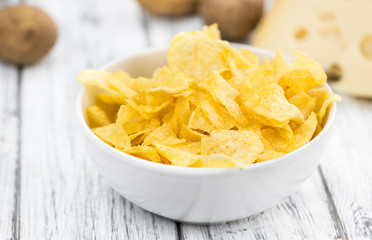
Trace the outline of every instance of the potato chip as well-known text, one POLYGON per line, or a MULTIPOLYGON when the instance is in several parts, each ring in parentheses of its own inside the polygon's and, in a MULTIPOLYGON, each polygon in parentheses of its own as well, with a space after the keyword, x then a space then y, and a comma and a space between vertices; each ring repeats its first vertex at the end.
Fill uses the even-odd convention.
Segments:
POLYGON ((258 157, 257 162, 261 162, 277 158, 285 154, 281 152, 277 152, 273 150, 267 150, 269 151, 265 151, 258 157))
POLYGON ((232 157, 241 160, 245 164, 250 164, 254 162, 262 152, 264 149, 264 147, 259 136, 251 131, 244 130, 240 131, 230 130, 217 130, 213 131, 210 137, 203 137, 201 140, 201 153, 204 155, 216 154, 220 154, 232 157))
POLYGON ((133 100, 138 98, 138 93, 130 87, 130 83, 131 79, 130 75, 122 71, 116 71, 116 72, 112 74, 106 79, 108 87, 113 90, 119 93, 122 98, 125 99, 129 99, 133 100))
POLYGON ((239 94, 239 92, 228 84, 217 72, 213 72, 210 78, 206 82, 202 82, 198 85, 208 91, 213 99, 223 105, 230 114, 236 119, 238 123, 244 123, 245 119, 239 106, 235 101, 235 99, 239 94))
POLYGON ((182 125, 186 125, 189 121, 190 115, 191 115, 189 103, 187 99, 185 98, 178 98, 175 103, 173 115, 169 122, 170 125, 174 132, 178 135, 182 125))
POLYGON ((204 112, 201 107, 201 104, 199 104, 196 108, 191 114, 188 125, 188 127, 192 129, 210 133, 213 129, 214 131, 214 127, 213 125, 204 112))
POLYGON ((197 82, 204 80, 212 71, 218 71, 227 67, 227 64, 224 58, 224 49, 216 39, 219 35, 214 33, 213 25, 210 27, 205 27, 202 32, 195 31, 195 32, 180 33, 175 36, 171 42, 168 51, 168 56, 167 58, 170 69, 174 72, 179 72, 187 74, 187 76, 193 79, 197 82))
POLYGON ((96 105, 92 105, 86 110, 89 126, 92 128, 99 127, 110 124, 110 120, 108 118, 106 114, 101 108, 96 105))
POLYGON ((243 56, 245 59, 249 61, 251 67, 255 67, 256 65, 256 67, 260 66, 260 65, 259 61, 257 57, 251 50, 247 49, 241 49, 240 52, 243 56))
POLYGON ((144 140, 142 144, 143 145, 149 145, 157 143, 169 146, 175 145, 180 143, 187 142, 185 141, 187 140, 178 138, 175 133, 172 129, 169 124, 164 124, 159 127, 150 133, 144 140))
POLYGON ((154 129, 148 128, 145 129, 140 131, 129 135, 129 140, 130 138, 131 144, 132 146, 136 146, 142 144, 144 140, 154 129))
POLYGON ((280 86, 276 84, 272 84, 267 86, 266 86, 255 92, 253 96, 246 101, 244 105, 248 111, 253 113, 255 117, 263 123, 269 126, 278 127, 282 127, 289 123, 290 119, 300 123, 304 121, 302 113, 297 109, 297 107, 289 103, 288 102, 284 95, 284 92, 280 86))
POLYGON ((187 75, 183 73, 176 73, 172 72, 168 66, 164 66, 156 71, 153 78, 154 84, 153 82, 153 87, 149 90, 150 92, 155 91, 162 91, 168 94, 178 94, 188 89, 193 80, 187 77, 187 75))
POLYGON ((245 165, 277 158, 306 144, 324 128, 327 110, 332 103, 341 100, 339 96, 321 87, 326 81, 326 76, 320 65, 300 52, 296 52, 296 57, 293 63, 287 62, 279 50, 271 61, 266 57, 261 65, 255 53, 247 49, 236 50, 227 42, 221 40, 217 25, 205 26, 202 31, 179 33, 172 39, 167 56, 168 64, 157 69, 151 78, 140 77, 134 78, 122 71, 111 73, 98 70, 86 70, 79 75, 78 80, 95 99, 87 110, 87 121, 93 132, 109 145, 134 156, 158 163, 187 167, 220 168, 231 167, 244 169, 245 165))
POLYGON ((313 112, 304 123, 294 130, 294 138, 292 143, 286 150, 287 153, 293 151, 306 144, 311 140, 313 136, 317 126, 317 122, 315 113, 313 112))
POLYGON ((188 141, 200 141, 203 136, 204 138, 204 134, 203 134, 191 129, 186 125, 182 125, 180 130, 179 133, 179 137, 187 140, 188 141))
POLYGON ((282 86, 285 91, 287 96, 290 97, 296 94, 301 91, 307 92, 309 90, 313 88, 321 86, 325 84, 327 78, 325 73, 321 66, 316 62, 309 58, 301 52, 297 51, 296 54, 295 61, 292 68, 287 73, 282 75, 279 81, 279 85, 282 86))
POLYGON ((269 65, 265 65, 267 66, 261 66, 255 69, 246 75, 243 82, 237 86, 237 90, 239 88, 240 96, 243 102, 247 100, 257 91, 263 87, 264 87, 271 84, 277 83, 274 72, 273 68, 269 65))
POLYGON ((172 146, 172 147, 180 149, 184 151, 186 151, 195 154, 200 154, 201 152, 201 143, 200 141, 196 141, 194 142, 186 142, 182 143, 172 146))
POLYGON ((170 147, 157 143, 154 144, 154 145, 160 154, 170 161, 172 165, 187 167, 194 163, 198 158, 199 156, 177 148, 170 147))
POLYGON ((96 128, 93 129, 93 132, 106 143, 120 150, 125 149, 131 146, 129 138, 127 134, 124 129, 120 126, 116 124, 110 124, 105 126, 96 128))
POLYGON ((124 150, 122 151, 133 156, 145 159, 150 161, 159 163, 163 163, 163 162, 158 154, 156 150, 155 151, 152 147, 146 146, 133 146, 135 147, 131 147, 124 150))
POLYGON ((329 91, 325 88, 321 88, 313 89, 307 93, 312 97, 316 99, 315 112, 317 115, 318 125, 322 125, 325 116, 328 108, 333 102, 341 101, 341 97, 329 91))
POLYGON ((210 154, 212 155, 201 156, 188 167, 203 168, 233 168, 231 167, 238 168, 244 168, 244 163, 243 163, 237 159, 225 155, 215 154, 210 154))
POLYGON ((232 117, 225 108, 217 103, 210 99, 201 102, 200 105, 202 111, 203 111, 205 115, 214 127, 214 129, 229 129, 233 127, 234 127, 236 121, 232 117))
POLYGON ((300 110, 303 115, 305 120, 308 118, 312 111, 313 112, 314 111, 316 103, 316 99, 311 97, 303 91, 301 91, 295 95, 288 100, 288 102, 294 105, 300 110))

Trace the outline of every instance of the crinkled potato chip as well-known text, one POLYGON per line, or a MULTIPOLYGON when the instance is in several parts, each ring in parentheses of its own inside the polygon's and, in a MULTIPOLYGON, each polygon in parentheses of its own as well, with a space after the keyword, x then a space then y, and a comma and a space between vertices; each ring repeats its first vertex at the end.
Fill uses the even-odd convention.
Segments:
POLYGON ((142 144, 143 145, 149 145, 157 143, 162 144, 168 146, 176 145, 177 144, 187 142, 185 141, 187 140, 178 138, 175 133, 172 129, 169 124, 163 124, 163 125, 159 127, 150 133, 144 140, 142 144))
POLYGON ((216 130, 211 133, 211 136, 206 136, 201 139, 201 151, 203 155, 218 154, 229 156, 241 161, 245 164, 250 164, 254 162, 262 152, 264 149, 264 147, 259 136, 251 131, 244 130, 240 131, 232 130, 216 130))
POLYGON ((96 105, 91 105, 87 110, 87 115, 89 126, 92 128, 104 126, 110 124, 110 120, 109 120, 107 115, 106 114, 101 108, 96 105))
POLYGON ((238 168, 244 168, 244 164, 242 162, 235 158, 224 155, 215 154, 211 154, 211 155, 200 156, 197 160, 192 163, 189 167, 202 168, 229 168, 233 167, 238 168))
POLYGON ((133 156, 145 159, 150 161, 159 163, 163 163, 163 162, 158 154, 156 150, 155 151, 152 147, 146 146, 133 146, 135 147, 131 147, 124 150, 122 151, 133 156))
POLYGON ((327 111, 335 101, 340 101, 340 97, 323 87, 326 81, 326 76, 320 65, 300 52, 297 52, 294 62, 287 62, 279 50, 271 61, 267 58, 261 63, 253 52, 247 49, 236 50, 227 42, 221 40, 217 25, 205 26, 202 31, 185 32, 177 34, 170 43, 167 56, 168 64, 155 70, 151 78, 140 77, 134 78, 127 73, 120 70, 113 73, 97 70, 85 70, 78 77, 79 82, 96 97, 91 106, 86 109, 87 122, 91 129, 102 141, 115 148, 133 156, 157 163, 186 167, 205 168, 243 168, 247 165, 274 159, 297 149, 306 144, 324 128, 327 111))
POLYGON ((188 127, 194 130, 198 130, 203 132, 207 132, 210 133, 213 129, 214 131, 214 127, 213 125, 206 115, 202 108, 200 103, 196 108, 191 114, 188 125, 188 127))
POLYGON ((279 85, 275 84, 271 84, 262 88, 255 92, 256 93, 244 103, 244 105, 248 111, 252 113, 256 118, 267 125, 275 127, 282 127, 287 124, 291 120, 295 121, 300 123, 304 121, 302 114, 297 107, 289 103, 285 97, 283 89, 279 85))
POLYGON ((215 24, 210 27, 204 28, 202 33, 198 31, 192 32, 180 33, 175 36, 171 42, 168 51, 168 65, 173 72, 179 72, 187 74, 188 77, 193 78, 197 83, 208 77, 211 72, 218 71, 227 67, 227 64, 224 58, 224 49, 220 43, 219 35, 212 32, 217 31, 215 24))
POLYGON ((312 97, 316 99, 315 112, 317 115, 318 124, 320 125, 323 123, 323 119, 329 106, 334 102, 341 101, 341 97, 329 91, 325 88, 320 88, 316 89, 312 89, 307 93, 312 97))
POLYGON ((110 124, 105 126, 96 128, 93 129, 93 132, 106 143, 120 150, 126 149, 127 148, 131 146, 129 138, 127 134, 124 129, 120 126, 116 124, 110 124))
POLYGON ((179 132, 179 137, 187 140, 188 141, 194 142, 196 141, 200 141, 203 136, 204 138, 204 134, 203 134, 191 129, 186 125, 182 125, 182 126, 179 132))
POLYGON ((178 148, 169 147, 164 145, 155 143, 154 145, 160 154, 164 157, 169 160, 172 165, 187 167, 189 166, 196 161, 199 157, 198 155, 182 150, 178 148))
POLYGON ((198 85, 203 88, 210 93, 211 97, 217 102, 223 105, 230 114, 240 123, 244 123, 245 119, 240 108, 235 99, 239 94, 239 92, 228 84, 225 79, 222 78, 217 72, 213 72, 210 78, 206 82, 202 82, 198 85))
POLYGON ((305 121, 314 110, 316 105, 316 99, 312 97, 311 97, 303 91, 300 91, 300 92, 293 96, 288 100, 288 102, 294 105, 300 110, 303 115, 305 121))

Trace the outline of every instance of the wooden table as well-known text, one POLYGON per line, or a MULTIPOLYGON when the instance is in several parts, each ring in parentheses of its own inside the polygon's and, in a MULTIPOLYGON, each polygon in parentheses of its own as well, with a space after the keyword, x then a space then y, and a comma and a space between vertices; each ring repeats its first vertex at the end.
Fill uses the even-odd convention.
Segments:
MULTIPOLYGON (((372 101, 342 95, 343 101, 339 106, 331 142, 320 167, 298 191, 269 210, 239 221, 209 226, 201 226, 179 223, 154 215, 130 203, 109 187, 93 169, 84 149, 76 120, 75 109, 76 96, 80 87, 76 80, 78 73, 87 68, 96 68, 114 58, 131 54, 150 46, 166 46, 177 32, 201 29, 202 21, 196 16, 173 19, 155 17, 143 12, 134 0, 89 1, 59 0, 38 1, 32 0, 26 2, 40 7, 48 12, 58 24, 59 30, 58 42, 50 54, 39 63, 28 67, 17 67, 0 61, 0 239, 198 239, 372 239, 372 101)), ((1 1, 2 6, 17 1, 1 1)))

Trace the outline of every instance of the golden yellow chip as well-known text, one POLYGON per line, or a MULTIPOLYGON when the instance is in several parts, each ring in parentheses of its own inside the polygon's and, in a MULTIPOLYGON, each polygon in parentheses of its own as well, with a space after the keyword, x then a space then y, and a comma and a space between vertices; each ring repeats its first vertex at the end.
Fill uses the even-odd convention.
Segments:
POLYGON ((187 140, 178 138, 175 133, 172 129, 169 124, 163 124, 163 125, 159 127, 150 133, 144 140, 142 144, 143 145, 149 145, 157 143, 169 146, 175 145, 177 144, 187 142, 185 141, 187 140))
POLYGON ((233 168, 231 167, 240 168, 244 168, 244 163, 243 163, 239 160, 225 155, 215 154, 210 154, 212 155, 201 156, 195 161, 190 165, 190 167, 201 168, 233 168))
POLYGON ((189 120, 188 127, 192 129, 210 133, 213 129, 214 131, 214 127, 213 125, 204 112, 201 107, 201 104, 199 104, 193 112, 192 112, 189 120))
POLYGON ((277 158, 285 154, 281 152, 277 152, 273 150, 267 150, 269 151, 265 151, 258 157, 257 162, 261 162, 277 158))
POLYGON ((109 88, 120 94, 122 98, 134 100, 138 98, 138 93, 130 87, 131 81, 131 79, 130 75, 122 71, 117 71, 109 76, 106 81, 109 88))
POLYGON ((244 101, 248 100, 254 93, 263 87, 264 87, 271 84, 277 83, 277 79, 275 77, 274 71, 272 67, 269 65, 265 65, 254 69, 250 72, 244 77, 244 81, 235 88, 239 89, 241 99, 244 101))
POLYGON ((175 145, 173 147, 195 154, 200 154, 201 152, 201 142, 199 141, 195 141, 197 142, 186 142, 175 145))
POLYGON ((311 89, 321 86, 325 84, 327 78, 325 73, 321 66, 316 62, 309 58, 301 52, 297 51, 294 64, 288 72, 282 75, 279 81, 279 85, 282 86, 285 91, 287 96, 290 97, 302 91, 306 92, 311 89))
POLYGON ((171 162, 172 165, 187 167, 194 163, 199 156, 180 149, 178 148, 169 147, 161 144, 155 143, 154 145, 160 154, 171 162))
POLYGON ((225 108, 217 103, 210 99, 203 101, 200 105, 201 109, 214 127, 214 129, 229 129, 233 127, 234 127, 236 121, 235 120, 228 112, 225 108))
POLYGON ((302 113, 299 111, 297 107, 289 103, 288 102, 284 95, 284 92, 280 86, 276 84, 272 84, 262 88, 254 93, 252 97, 247 100, 244 105, 248 111, 253 113, 252 114, 259 120, 263 123, 270 126, 277 127, 282 127, 289 123, 290 119, 291 120, 302 123, 304 120, 302 113))
POLYGON ((96 105, 92 105, 86 110, 89 126, 92 128, 104 126, 110 124, 110 120, 108 118, 106 114, 101 108, 96 105))
POLYGON ((232 130, 217 130, 212 132, 210 137, 203 137, 201 140, 201 151, 203 155, 217 154, 221 154, 232 157, 241 161, 245 164, 250 164, 254 162, 262 152, 264 149, 264 147, 259 136, 251 131, 244 130, 240 131, 232 130))
POLYGON ((314 111, 317 115, 318 124, 321 125, 323 124, 323 120, 329 106, 334 102, 341 101, 341 97, 329 91, 324 87, 321 88, 313 89, 307 93, 312 97, 316 99, 315 111, 314 109, 314 111))
POLYGON ((185 98, 178 98, 175 103, 173 115, 169 122, 170 125, 174 132, 178 135, 180 130, 181 130, 182 125, 186 125, 189 121, 190 115, 191 115, 189 103, 187 99, 185 98))
POLYGON ((116 124, 110 124, 102 127, 94 128, 93 131, 94 133, 105 142, 110 145, 113 146, 118 149, 121 150, 125 149, 131 146, 131 144, 128 136, 124 129, 120 126, 116 124))
POLYGON ((308 118, 312 111, 313 112, 315 109, 316 103, 316 99, 312 97, 311 97, 303 91, 301 91, 295 95, 288 100, 288 102, 294 105, 300 110, 303 115, 305 120, 308 118))
POLYGON ((228 84, 225 79, 222 78, 217 72, 213 72, 210 78, 206 82, 202 82, 198 85, 203 88, 210 93, 211 97, 217 102, 223 105, 230 114, 236 119, 238 123, 244 123, 245 119, 240 108, 235 99, 239 94, 239 92, 228 84))
POLYGON ((224 58, 224 49, 216 39, 218 35, 213 33, 215 28, 213 25, 210 27, 203 28, 203 32, 196 31, 194 32, 180 33, 175 36, 171 42, 168 51, 168 56, 167 58, 170 69, 174 72, 186 73, 188 77, 192 78, 197 82, 204 80, 212 71, 218 71, 227 67, 227 64, 224 58))
POLYGON ((156 71, 154 75, 153 82, 154 80, 153 86, 150 91, 162 91, 166 93, 171 95, 174 94, 178 94, 188 89, 193 80, 190 78, 188 78, 186 74, 182 73, 176 73, 172 72, 168 66, 164 66, 156 71))
POLYGON ((306 144, 311 140, 313 136, 317 126, 317 122, 315 113, 313 112, 304 123, 294 130, 294 138, 292 143, 286 150, 287 153, 293 151, 302 146, 306 144))
POLYGON ((163 163, 158 154, 156 150, 155 151, 152 147, 146 146, 133 146, 135 147, 131 147, 124 150, 122 151, 133 156, 145 159, 151 161, 159 163, 163 163))
POLYGON ((182 125, 182 126, 179 132, 179 137, 185 139, 189 141, 200 141, 204 134, 203 134, 191 129, 186 125, 182 125))

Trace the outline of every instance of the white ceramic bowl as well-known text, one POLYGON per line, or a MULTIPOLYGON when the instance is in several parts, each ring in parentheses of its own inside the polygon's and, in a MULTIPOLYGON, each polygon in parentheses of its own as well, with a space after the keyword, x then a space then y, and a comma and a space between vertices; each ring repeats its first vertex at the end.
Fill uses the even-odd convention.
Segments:
MULTIPOLYGON (((77 100, 79 123, 85 138, 87 151, 99 172, 108 183, 125 198, 137 205, 149 211, 174 220, 198 223, 210 223, 227 221, 243 218, 262 211, 276 204, 283 198, 295 191, 316 169, 326 148, 329 137, 329 131, 335 116, 336 107, 335 103, 328 113, 328 119, 324 128, 321 133, 306 145, 290 153, 275 159, 250 165, 243 169, 227 169, 189 168, 159 164, 133 157, 111 147, 94 135, 87 125, 85 111, 87 107, 94 103, 96 93, 82 89, 77 100)), ((114 71, 120 69, 127 71, 133 76, 151 76, 155 68, 166 64, 166 49, 150 49, 134 56, 113 61, 101 68, 108 71, 114 71)), ((253 51, 261 61, 266 57, 271 58, 275 55, 273 52, 240 44, 233 44, 237 48, 247 48, 253 51)))

